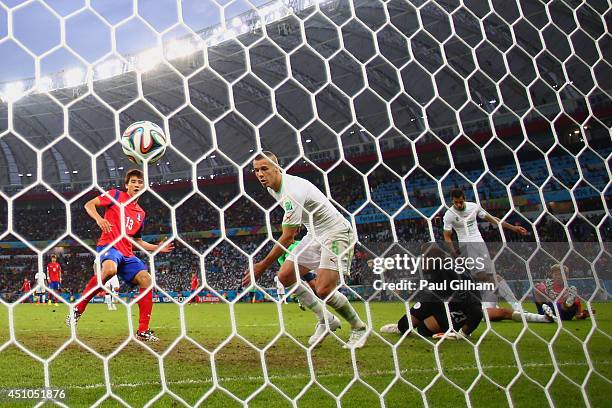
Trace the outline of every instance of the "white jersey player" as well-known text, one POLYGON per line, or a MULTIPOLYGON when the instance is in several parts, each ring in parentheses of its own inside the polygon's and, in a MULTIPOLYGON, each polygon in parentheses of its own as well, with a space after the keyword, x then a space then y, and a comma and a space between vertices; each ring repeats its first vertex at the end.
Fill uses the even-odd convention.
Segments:
MULTIPOLYGON (((117 275, 114 276, 106 282, 105 286, 113 295, 117 295, 120 285, 117 275)), ((117 310, 116 303, 112 295, 107 292, 105 295, 105 303, 107 304, 108 310, 117 310)))
POLYGON ((482 303, 486 310, 490 320, 494 321, 507 319, 521 321, 523 315, 527 321, 540 322, 550 322, 554 321, 552 314, 542 315, 530 313, 520 313, 520 305, 506 281, 499 275, 495 276, 495 271, 486 245, 478 227, 478 218, 483 219, 495 225, 501 225, 501 227, 522 235, 528 235, 528 231, 521 226, 512 225, 489 214, 477 204, 472 202, 466 202, 464 192, 459 189, 454 189, 450 192, 453 204, 446 212, 443 219, 444 238, 451 252, 455 257, 460 253, 455 249, 452 239, 452 231, 455 231, 465 257, 471 258, 478 267, 474 268, 472 272, 477 279, 495 281, 498 293, 509 302, 513 310, 498 308, 497 302, 484 299, 482 303))
MULTIPOLYGON (((276 286, 277 296, 278 300, 281 301, 285 295, 286 291, 284 286, 280 281, 277 275, 276 277, 275 275, 274 280, 276 286)), ((287 304, 287 300, 285 298, 283 302, 283 303, 287 304)))
POLYGON ((42 302, 44 304, 46 301, 46 288, 45 290, 46 275, 44 272, 40 271, 35 274, 35 279, 37 287, 35 291, 35 294, 38 298, 38 302, 42 302))
MULTIPOLYGON (((270 152, 263 152, 253 159, 254 171, 259 181, 277 201, 281 203, 284 213, 282 224, 282 234, 277 243, 265 258, 252 266, 255 280, 278 259, 293 242, 297 229, 304 225, 308 231, 306 235, 292 251, 282 265, 277 275, 284 287, 289 287, 297 284, 295 295, 302 304, 317 314, 319 321, 314 334, 309 339, 309 345, 317 344, 331 331, 340 327, 339 319, 326 310, 325 306, 315 297, 317 295, 351 324, 351 336, 345 346, 347 348, 358 348, 363 347, 369 331, 345 296, 335 289, 341 276, 349 274, 354 244, 354 236, 351 225, 320 190, 308 180, 281 172, 276 156, 270 152), (301 277, 312 270, 316 270, 316 294, 297 277, 296 266, 301 277)), ((243 280, 243 287, 249 286, 251 279, 250 272, 246 270, 243 280)))

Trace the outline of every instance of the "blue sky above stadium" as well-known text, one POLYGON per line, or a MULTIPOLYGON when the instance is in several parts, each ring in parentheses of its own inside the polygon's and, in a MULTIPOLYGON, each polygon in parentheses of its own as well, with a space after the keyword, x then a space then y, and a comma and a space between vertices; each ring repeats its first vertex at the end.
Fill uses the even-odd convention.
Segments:
MULTIPOLYGON (((184 25, 180 25, 179 11, 175 0, 139 0, 136 6, 132 0, 91 0, 91 6, 99 15, 86 8, 86 0, 0 0, 4 7, 0 8, 0 58, 11 63, 0 66, 0 83, 35 77, 34 59, 9 37, 8 20, 9 9, 13 14, 13 35, 36 56, 41 56, 61 43, 61 22, 53 12, 65 18, 66 44, 90 64, 112 52, 112 26, 116 28, 115 33, 116 51, 123 56, 134 55, 157 44, 156 32, 169 31, 163 36, 164 41, 184 36, 189 33, 188 27, 195 31, 220 24, 222 20, 221 8, 225 7, 225 17, 228 21, 253 7, 244 0, 231 1, 218 0, 216 4, 211 0, 183 0, 181 4, 184 25), (148 22, 156 31, 150 29, 144 21, 148 22)), ((41 77, 82 65, 69 49, 62 47, 41 58, 41 77)), ((259 0, 250 2, 257 7, 270 2, 259 0)))

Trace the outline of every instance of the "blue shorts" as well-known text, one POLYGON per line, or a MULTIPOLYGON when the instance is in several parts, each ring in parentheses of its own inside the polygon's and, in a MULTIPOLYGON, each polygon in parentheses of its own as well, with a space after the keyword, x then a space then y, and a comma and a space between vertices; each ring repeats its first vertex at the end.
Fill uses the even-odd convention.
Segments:
POLYGON ((60 288, 60 282, 58 281, 52 281, 50 282, 49 283, 49 289, 51 289, 55 291, 58 291, 60 288))
MULTIPOLYGON (((563 309, 562 305, 563 303, 558 301, 557 305, 559 312, 559 317, 564 321, 571 320, 575 317, 577 310, 577 305, 575 304, 571 306, 571 307, 567 309, 563 309)), ((552 303, 550 306, 552 307, 552 303)))
POLYGON ((137 273, 143 270, 148 270, 148 269, 141 259, 135 256, 130 257, 126 257, 113 247, 110 248, 103 252, 105 246, 96 246, 96 252, 101 253, 100 260, 100 264, 107 260, 110 260, 116 263, 117 267, 117 275, 125 281, 131 283, 137 273))

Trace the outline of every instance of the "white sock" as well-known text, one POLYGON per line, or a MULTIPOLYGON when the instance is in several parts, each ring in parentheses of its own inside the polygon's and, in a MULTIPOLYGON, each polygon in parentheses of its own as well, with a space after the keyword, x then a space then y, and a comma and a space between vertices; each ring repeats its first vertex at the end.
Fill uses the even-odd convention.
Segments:
POLYGON ((505 280, 506 279, 501 279, 497 285, 497 290, 500 296, 504 298, 511 306, 515 311, 519 309, 518 305, 518 301, 515 296, 511 289, 505 280))
MULTIPOLYGON (((301 304, 315 313, 320 323, 324 323, 326 314, 329 316, 332 314, 325 309, 323 304, 315 295, 310 289, 300 282, 294 294, 300 300, 301 304)), ((331 320, 328 316, 328 321, 331 320)))
POLYGON ((366 325, 360 318, 353 307, 348 300, 343 294, 336 290, 330 297, 327 303, 352 325, 350 326, 354 329, 364 328, 366 325))
MULTIPOLYGON (((547 323, 551 322, 545 317, 547 316, 543 315, 527 312, 523 312, 522 314, 527 322, 532 322, 547 323)), ((518 322, 522 321, 521 314, 521 312, 515 311, 512 315, 513 320, 518 322)))

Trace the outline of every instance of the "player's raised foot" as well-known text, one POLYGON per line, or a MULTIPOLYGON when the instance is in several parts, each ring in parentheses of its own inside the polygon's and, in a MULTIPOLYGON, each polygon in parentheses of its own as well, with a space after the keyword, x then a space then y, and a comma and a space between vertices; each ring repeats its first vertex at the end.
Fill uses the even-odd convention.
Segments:
POLYGON ((329 323, 329 332, 325 324, 325 323, 318 322, 316 326, 314 334, 309 338, 308 343, 309 346, 316 344, 317 345, 328 335, 330 331, 335 331, 341 327, 341 323, 339 319, 334 315, 333 318, 329 323))
POLYGON ((147 331, 137 332, 137 333, 136 337, 140 340, 144 342, 158 342, 159 340, 160 339, 153 334, 154 332, 150 330, 145 330, 147 331))
POLYGON ((557 317, 556 317, 552 308, 547 304, 543 304, 542 306, 543 312, 544 310, 544 315, 549 322, 555 322, 557 321, 557 317))
POLYGON ((577 290, 575 286, 570 286, 567 291, 567 295, 564 302, 567 307, 571 307, 574 303, 576 299, 577 295, 577 290))
POLYGON ((401 334, 401 333, 398 327, 397 323, 391 323, 389 324, 383 325, 380 329, 381 334, 382 333, 391 334, 401 334))
POLYGON ((354 349, 352 348, 358 349, 364 346, 366 341, 369 334, 367 327, 368 326, 364 326, 364 327, 356 329, 351 329, 351 335, 349 339, 343 348, 348 349, 354 349))
POLYGON ((75 310, 74 310, 72 314, 69 314, 66 316, 65 323, 68 327, 71 327, 72 324, 76 325, 82 314, 75 310))

